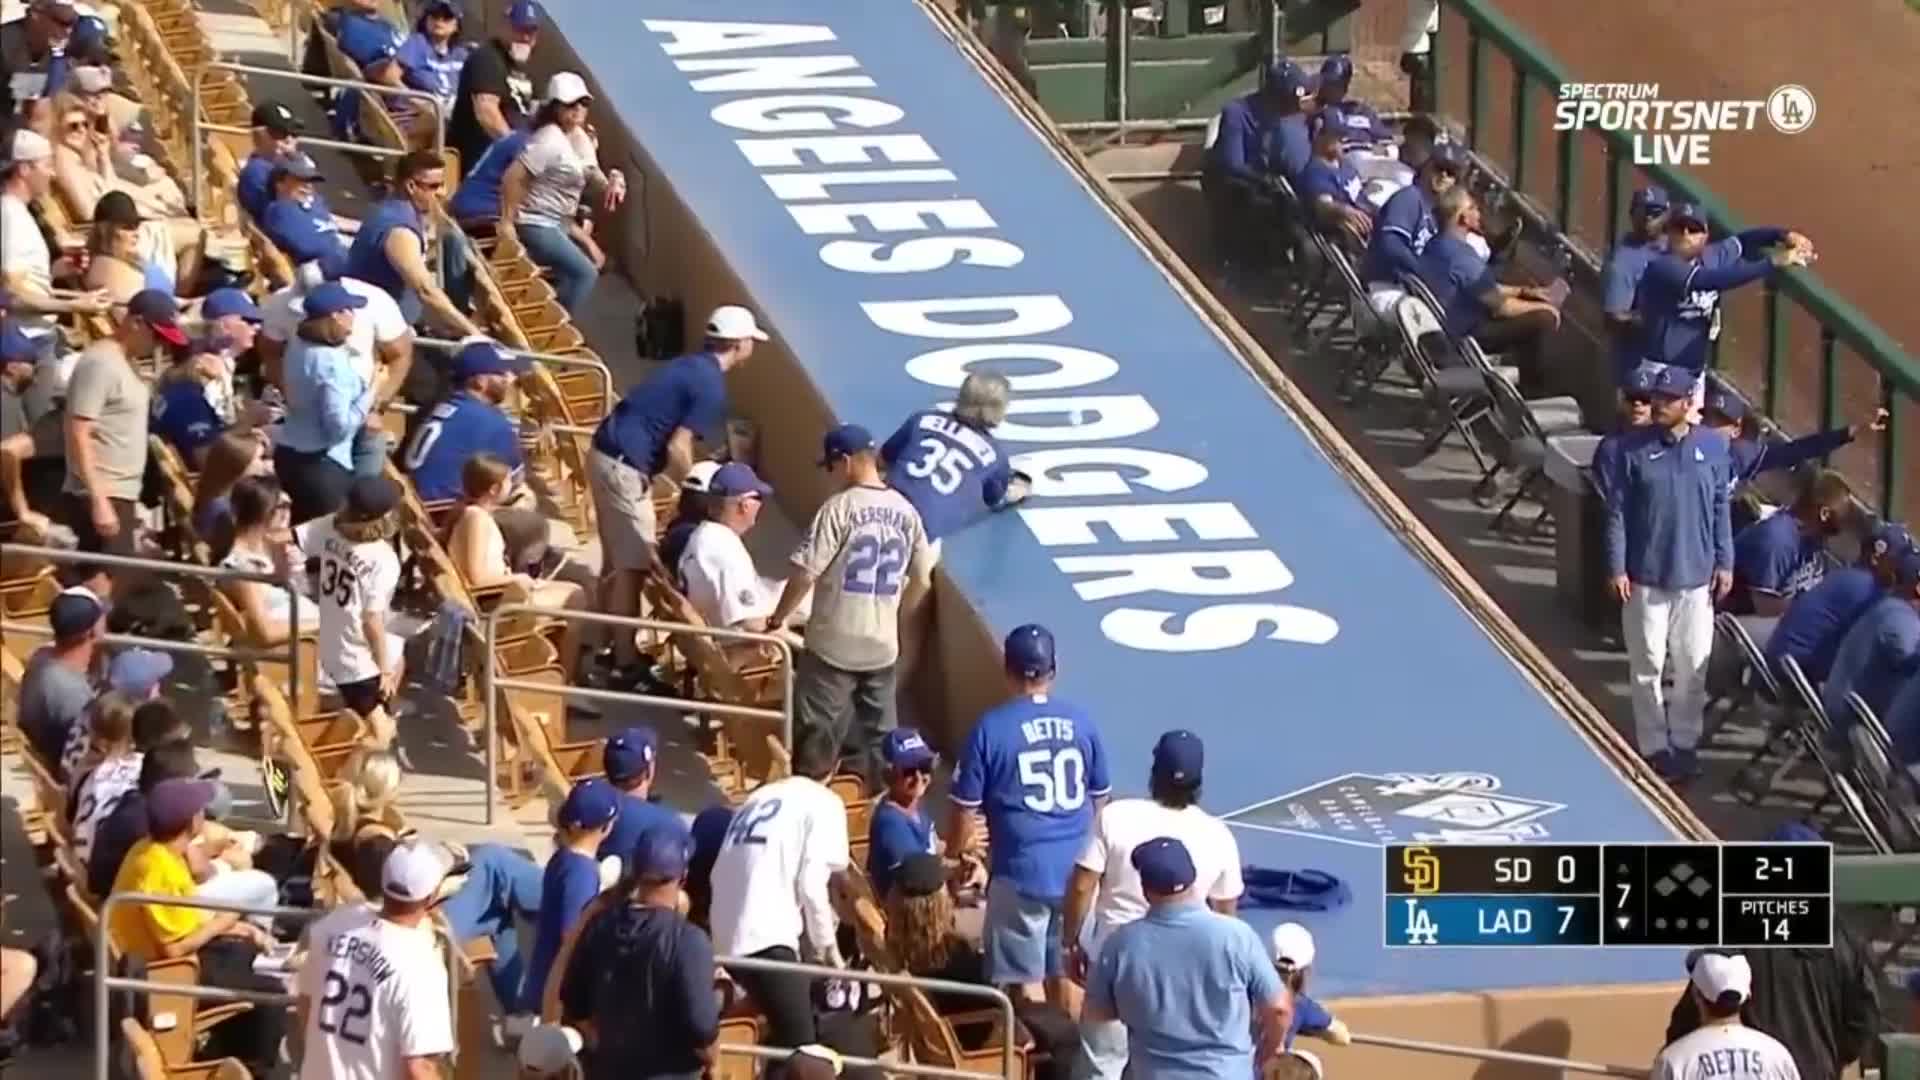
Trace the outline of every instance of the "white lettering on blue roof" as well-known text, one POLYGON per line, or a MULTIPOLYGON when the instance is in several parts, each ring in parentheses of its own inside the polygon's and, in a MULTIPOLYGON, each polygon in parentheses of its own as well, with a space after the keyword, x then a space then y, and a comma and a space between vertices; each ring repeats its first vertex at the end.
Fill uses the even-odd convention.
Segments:
MULTIPOLYGON (((987 294, 863 302, 860 309, 875 327, 904 338, 950 343, 906 359, 905 373, 923 385, 952 390, 973 370, 1005 374, 1016 396, 995 435, 1005 443, 1033 445, 1011 461, 1034 479, 1031 498, 1017 513, 1037 542, 1059 552, 1053 560, 1083 602, 1106 606, 1099 619, 1103 635, 1124 648, 1169 653, 1223 651, 1265 640, 1322 646, 1339 634, 1338 622, 1323 612, 1279 602, 1295 576, 1234 503, 1205 499, 1206 464, 1181 454, 1138 444, 1160 427, 1162 412, 1145 395, 1128 391, 1121 359, 1064 342, 1031 340, 1070 329, 1075 315, 1060 294, 987 294), (1233 599, 1183 612, 1147 605, 1153 595, 1233 599), (1136 551, 1133 545, 1223 544, 1234 547, 1136 551), (1192 492, 1195 501, 1153 503, 1147 495, 1192 492), (1053 500, 1110 499, 1098 504, 1051 505, 1053 500)), ((820 260, 838 272, 880 275, 931 273, 957 265, 1008 270, 1025 259, 1021 245, 1001 236, 988 208, 960 192, 907 201, 831 201, 874 184, 961 185, 949 168, 890 168, 943 164, 924 136, 910 131, 879 131, 906 121, 904 109, 874 97, 811 92, 872 88, 855 57, 839 53, 743 55, 833 43, 832 29, 816 25, 645 20, 662 48, 700 94, 750 94, 719 103, 708 114, 715 123, 748 136, 733 141, 805 235, 821 237, 820 260), (926 234, 881 241, 853 236, 926 234)))

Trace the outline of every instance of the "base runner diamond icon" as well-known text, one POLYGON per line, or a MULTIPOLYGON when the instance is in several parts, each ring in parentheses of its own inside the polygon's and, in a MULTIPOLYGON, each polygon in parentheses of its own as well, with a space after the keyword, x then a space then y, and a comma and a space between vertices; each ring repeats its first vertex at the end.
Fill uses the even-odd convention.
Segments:
POLYGON ((1447 843, 1538 842, 1550 836, 1542 820, 1565 808, 1564 804, 1512 794, 1504 789, 1500 778, 1484 773, 1349 773, 1248 806, 1223 816, 1232 825, 1368 847, 1407 842, 1447 843))

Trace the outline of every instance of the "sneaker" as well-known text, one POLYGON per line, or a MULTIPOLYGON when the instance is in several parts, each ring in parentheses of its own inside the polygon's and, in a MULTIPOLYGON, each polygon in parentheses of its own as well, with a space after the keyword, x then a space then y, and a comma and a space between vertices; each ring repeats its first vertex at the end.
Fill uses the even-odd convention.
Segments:
POLYGON ((1673 751, 1672 762, 1676 776, 1680 779, 1691 779, 1699 777, 1702 771, 1696 749, 1677 749, 1673 751))
POLYGON ((1667 750, 1661 750, 1645 756, 1645 760, 1655 773, 1663 779, 1674 779, 1674 767, 1673 754, 1667 750))
POLYGON ((539 1016, 532 1014, 518 1013, 505 1016, 501 1022, 502 1032, 508 1042, 516 1042, 523 1038, 539 1021, 539 1016))

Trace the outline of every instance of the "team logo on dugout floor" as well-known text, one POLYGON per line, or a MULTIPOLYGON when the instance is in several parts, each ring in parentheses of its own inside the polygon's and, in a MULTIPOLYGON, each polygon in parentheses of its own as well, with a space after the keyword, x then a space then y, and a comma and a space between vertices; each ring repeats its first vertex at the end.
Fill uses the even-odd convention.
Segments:
POLYGON ((1459 772, 1430 774, 1396 773, 1381 774, 1349 773, 1240 809, 1222 817, 1232 825, 1370 847, 1409 842, 1456 843, 1539 842, 1551 837, 1544 820, 1566 805, 1507 793, 1499 777, 1488 774, 1459 772))

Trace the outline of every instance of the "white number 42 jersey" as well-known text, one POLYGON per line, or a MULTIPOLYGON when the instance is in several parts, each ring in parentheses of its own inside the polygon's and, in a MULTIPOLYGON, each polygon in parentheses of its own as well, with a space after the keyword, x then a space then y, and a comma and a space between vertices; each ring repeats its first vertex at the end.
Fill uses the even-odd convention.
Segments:
POLYGON ((406 1059, 450 1054, 454 1048, 447 963, 432 926, 404 927, 385 920, 369 905, 357 904, 336 911, 313 925, 297 991, 307 1008, 303 1061, 298 1075, 304 1080, 400 1080, 406 1076, 406 1059))

